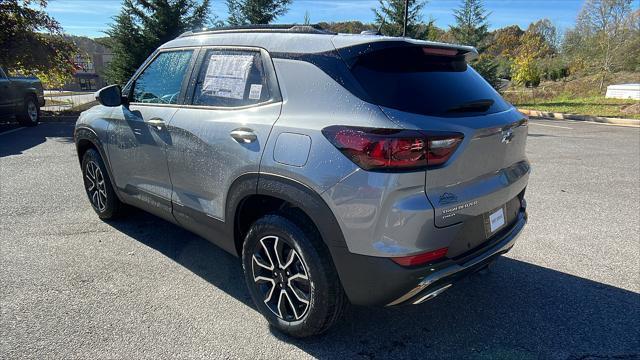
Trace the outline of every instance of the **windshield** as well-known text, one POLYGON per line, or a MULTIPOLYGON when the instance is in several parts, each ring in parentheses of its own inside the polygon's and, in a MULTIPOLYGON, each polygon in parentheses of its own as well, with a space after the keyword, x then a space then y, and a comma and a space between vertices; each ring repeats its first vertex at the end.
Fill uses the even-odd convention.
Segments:
POLYGON ((450 56, 444 55, 439 49, 411 46, 412 47, 391 48, 375 51, 359 57, 352 68, 352 72, 372 100, 379 105, 413 113, 435 116, 470 116, 506 111, 510 107, 493 88, 473 69, 465 61, 463 56, 457 55, 450 56))

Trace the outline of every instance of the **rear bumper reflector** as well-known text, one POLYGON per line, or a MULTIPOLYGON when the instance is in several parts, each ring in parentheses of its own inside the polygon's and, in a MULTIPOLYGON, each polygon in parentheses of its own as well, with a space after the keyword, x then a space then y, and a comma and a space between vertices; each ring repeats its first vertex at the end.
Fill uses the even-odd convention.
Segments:
POLYGON ((432 285, 437 287, 436 283, 444 283, 450 285, 457 277, 478 267, 492 258, 507 252, 513 247, 517 238, 523 229, 527 221, 526 212, 521 212, 517 221, 509 232, 505 235, 503 239, 477 256, 461 264, 454 264, 434 272, 424 277, 417 286, 402 296, 386 305, 389 306, 398 305, 418 296, 426 291, 426 295, 418 298, 414 303, 415 304, 428 300, 443 292, 448 286, 440 287, 430 292, 428 288, 432 285))

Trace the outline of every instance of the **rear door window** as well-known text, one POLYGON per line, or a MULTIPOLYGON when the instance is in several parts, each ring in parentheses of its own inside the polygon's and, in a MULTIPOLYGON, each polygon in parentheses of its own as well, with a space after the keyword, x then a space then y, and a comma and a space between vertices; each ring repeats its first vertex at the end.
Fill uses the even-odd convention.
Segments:
POLYGON ((195 86, 192 104, 197 105, 219 107, 237 107, 254 105, 270 101, 273 96, 269 75, 265 68, 263 58, 259 50, 232 50, 210 49, 205 52, 195 86))
POLYGON ((379 50, 360 56, 352 65, 352 72, 372 101, 379 105, 413 113, 435 116, 468 116, 506 111, 510 107, 495 90, 474 70, 466 63, 463 56, 446 56, 436 50, 425 47, 407 46, 399 48, 390 48, 379 50))

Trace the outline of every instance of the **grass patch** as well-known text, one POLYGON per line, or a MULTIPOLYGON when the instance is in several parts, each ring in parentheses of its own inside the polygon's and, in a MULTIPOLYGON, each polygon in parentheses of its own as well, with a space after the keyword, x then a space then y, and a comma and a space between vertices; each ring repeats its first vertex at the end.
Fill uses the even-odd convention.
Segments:
POLYGON ((640 119, 640 101, 627 99, 609 99, 605 98, 606 87, 611 84, 639 83, 640 79, 640 74, 636 72, 619 72, 607 76, 601 89, 600 84, 602 78, 600 74, 579 74, 557 81, 544 81, 536 88, 532 89, 514 85, 503 91, 503 95, 506 99, 517 107, 524 109, 592 116, 640 119))
POLYGON ((595 116, 640 119, 640 101, 628 99, 611 99, 600 96, 580 97, 560 96, 544 99, 536 99, 531 96, 512 96, 506 95, 507 99, 511 101, 516 107, 525 109, 542 111, 595 116))

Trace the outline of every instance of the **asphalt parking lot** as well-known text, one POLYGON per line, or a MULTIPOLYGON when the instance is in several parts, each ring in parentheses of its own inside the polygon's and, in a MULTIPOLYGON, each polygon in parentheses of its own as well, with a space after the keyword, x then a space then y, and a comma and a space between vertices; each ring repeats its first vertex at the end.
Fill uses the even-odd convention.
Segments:
POLYGON ((308 357, 350 359, 448 358, 567 359, 640 358, 640 129, 586 123, 536 120, 530 122, 528 152, 533 171, 527 193, 530 222, 513 250, 500 260, 492 272, 463 281, 435 299, 419 306, 389 309, 351 307, 344 321, 325 336, 304 340, 289 339, 274 332, 254 309, 244 284, 239 261, 195 235, 143 212, 134 212, 126 219, 105 224, 94 214, 85 195, 72 137, 73 123, 43 123, 37 127, 8 132, 10 126, 0 129, 0 228, 0 358, 113 359, 152 358, 260 358, 299 359, 308 357))

